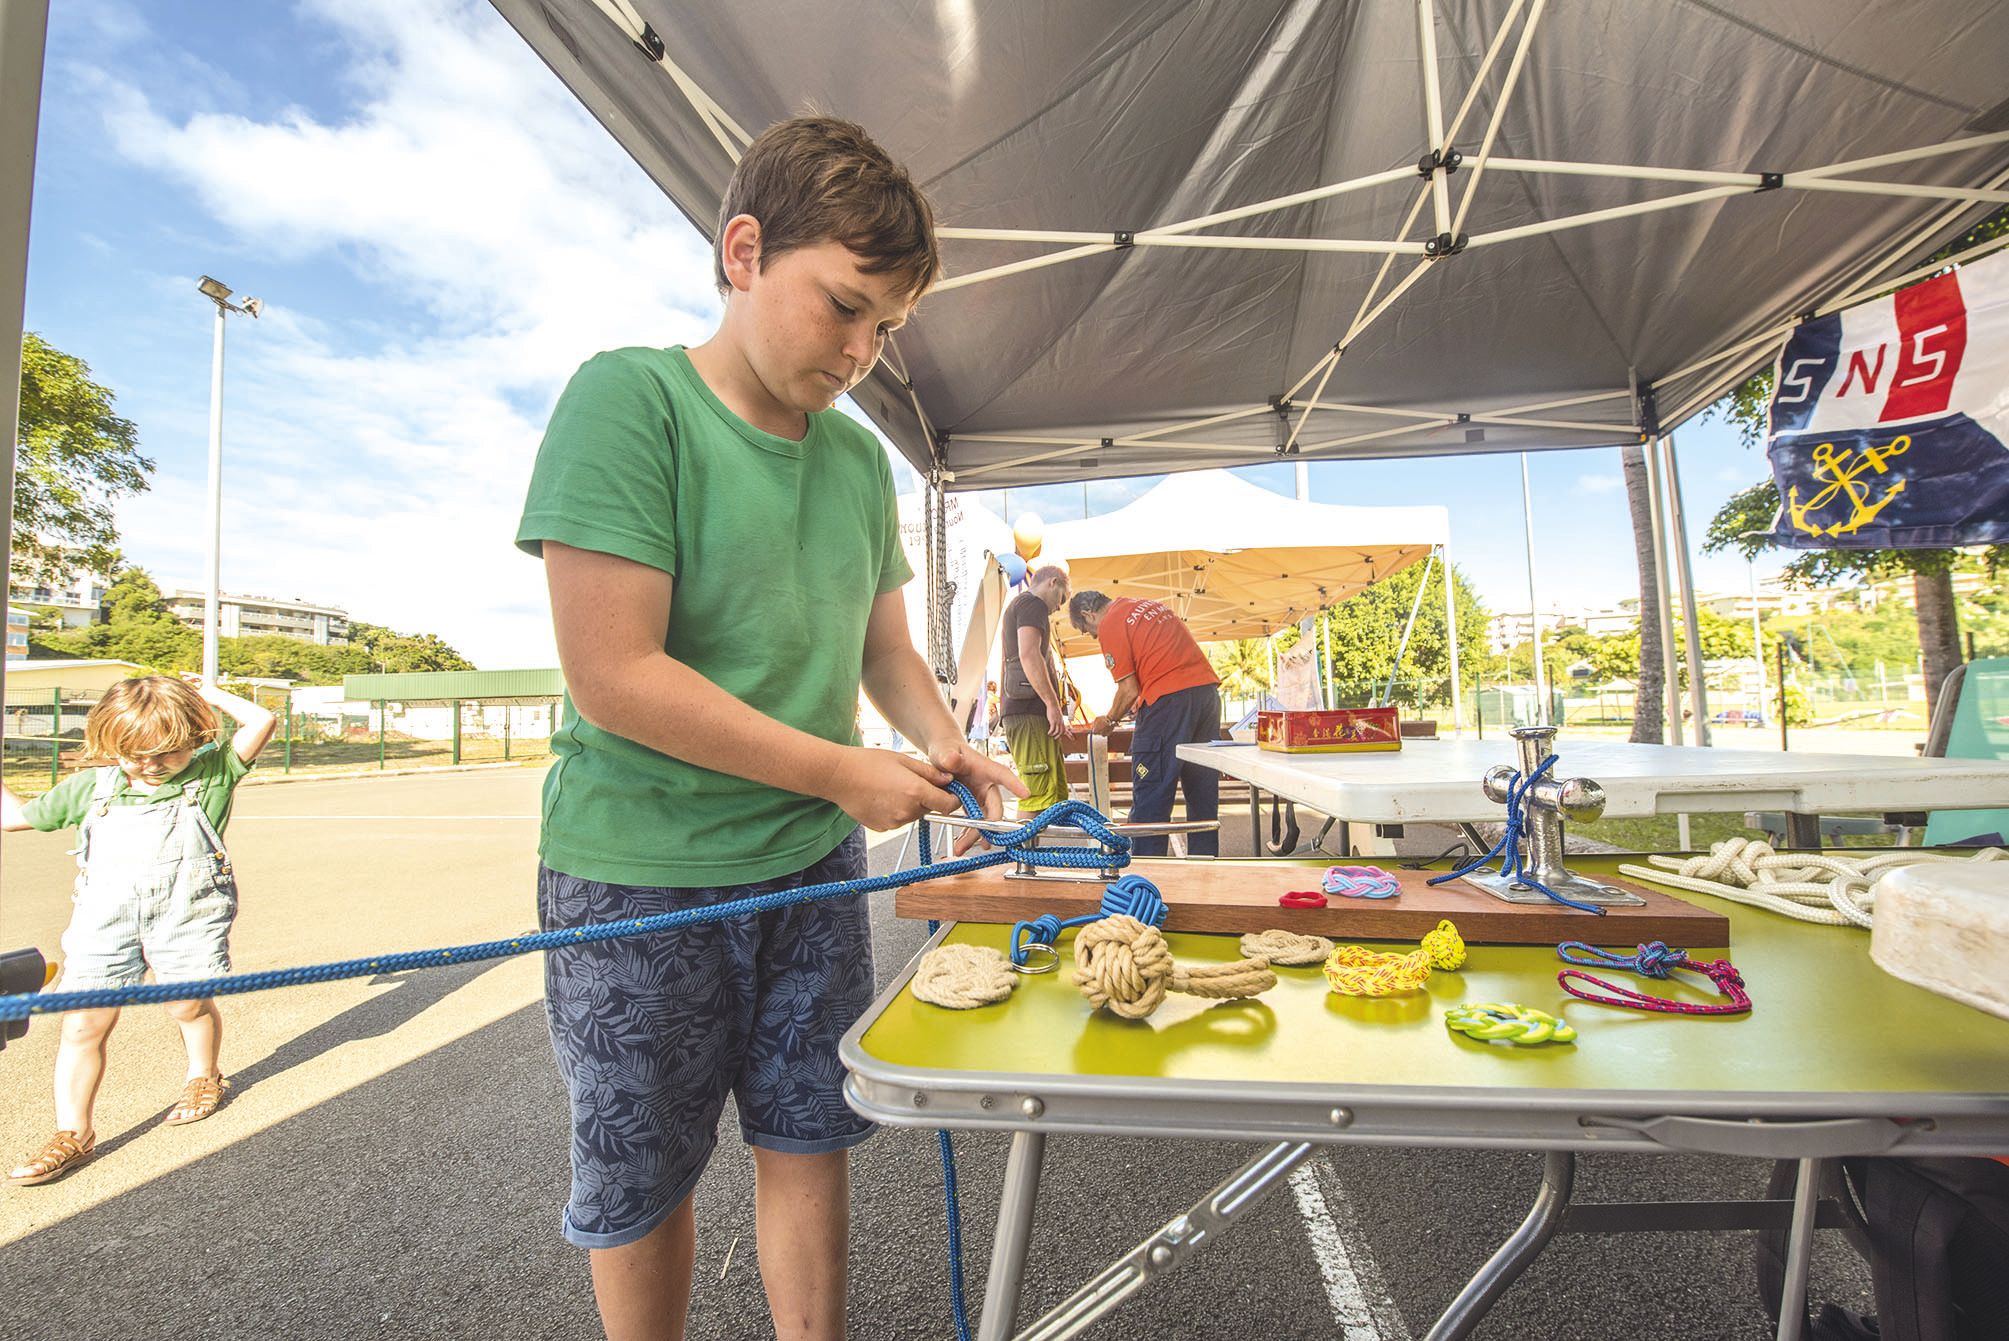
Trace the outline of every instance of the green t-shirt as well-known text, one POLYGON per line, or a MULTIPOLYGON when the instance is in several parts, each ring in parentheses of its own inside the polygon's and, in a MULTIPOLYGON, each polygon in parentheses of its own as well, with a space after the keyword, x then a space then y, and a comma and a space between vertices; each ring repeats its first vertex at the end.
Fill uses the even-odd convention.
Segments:
MULTIPOLYGON (((800 443, 759 431, 730 411, 698 376, 683 349, 628 348, 600 354, 579 368, 554 408, 534 469, 516 544, 537 556, 544 540, 617 556, 670 573, 675 579, 664 650, 767 716, 826 740, 854 745, 866 623, 873 600, 912 578, 901 547, 890 468, 877 438, 838 410, 814 413, 800 443)), ((799 871, 826 856, 856 824, 832 803, 689 764, 594 726, 567 705, 544 790, 540 853, 546 866, 582 879, 684 888, 749 883, 799 871)))
MULTIPOLYGON (((108 803, 117 806, 145 804, 175 799, 189 781, 200 782, 199 803, 220 837, 229 820, 235 786, 253 767, 239 758, 227 740, 201 746, 185 768, 148 793, 135 792, 121 770, 108 803)), ((45 793, 26 802, 23 817, 37 830, 48 831, 78 825, 89 811, 99 771, 94 768, 74 773, 45 793)))

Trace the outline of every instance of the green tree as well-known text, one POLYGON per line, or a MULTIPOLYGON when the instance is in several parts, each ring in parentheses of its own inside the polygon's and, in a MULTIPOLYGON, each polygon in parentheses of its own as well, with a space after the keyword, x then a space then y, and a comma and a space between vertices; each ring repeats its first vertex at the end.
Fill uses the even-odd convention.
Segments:
POLYGON ((1258 700, 1270 689, 1269 653, 1264 639, 1249 638, 1208 644, 1203 649, 1221 682, 1221 692, 1226 699, 1239 701, 1258 700))
MULTIPOLYGON (((1806 586, 1868 581, 1908 576, 1914 584, 1918 641, 1923 655, 1928 714, 1936 702, 1939 684, 1964 660, 1960 644, 1960 612, 1953 597, 1951 573, 1960 551, 1938 549, 1804 551, 1783 570, 1789 583, 1806 586)), ((1767 480, 1731 497, 1711 520, 1704 543, 1705 553, 1735 548, 1749 558, 1774 545, 1769 536, 1781 505, 1775 482, 1767 480)), ((1764 441, 1773 375, 1769 368, 1748 379, 1714 408, 1734 425, 1747 446, 1764 441)), ((2009 233, 2009 206, 1992 213, 1931 258, 1949 259, 1970 248, 2009 233)), ((2009 553, 2009 546, 1993 546, 1985 554, 1991 575, 2009 553)))
POLYGON ((107 571, 117 560, 117 534, 113 506, 118 498, 147 490, 154 462, 140 453, 135 424, 114 413, 114 392, 92 380, 88 365, 29 332, 23 336, 19 423, 13 509, 13 563, 16 574, 53 581, 74 570, 107 571))
MULTIPOLYGON (((1445 565, 1429 564, 1430 578, 1417 604, 1418 589, 1424 579, 1426 564, 1415 563, 1351 596, 1326 612, 1324 619, 1329 629, 1337 702, 1361 706, 1375 700, 1395 671, 1394 701, 1412 706, 1426 700, 1440 703, 1449 699, 1450 661, 1444 604, 1445 565), (1394 666, 1395 654, 1412 607, 1417 609, 1416 621, 1400 666, 1394 666)), ((1491 661, 1486 645, 1487 610, 1464 577, 1453 570, 1452 587, 1457 616, 1461 687, 1470 689, 1491 661)))

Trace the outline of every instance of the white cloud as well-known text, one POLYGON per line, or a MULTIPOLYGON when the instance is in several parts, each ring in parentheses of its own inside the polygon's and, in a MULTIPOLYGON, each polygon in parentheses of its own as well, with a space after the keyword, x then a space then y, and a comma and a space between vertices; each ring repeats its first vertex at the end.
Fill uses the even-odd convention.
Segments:
POLYGON ((1624 485, 1623 475, 1616 471, 1606 472, 1588 473, 1578 476, 1574 484, 1575 490, 1582 493, 1597 495, 1613 493, 1623 489, 1624 485))
MULTIPOLYGON (((714 322, 709 247, 491 9, 450 0, 315 0, 308 13, 332 29, 357 103, 342 117, 320 120, 296 107, 262 120, 204 109, 180 118, 161 109, 172 94, 101 74, 106 129, 135 170, 158 172, 187 189, 245 251, 289 262, 337 260, 383 315, 365 326, 275 291, 258 323, 231 318, 226 417, 226 588, 326 600, 393 627, 437 631, 485 667, 552 664, 540 569, 509 543, 544 416, 566 376, 599 348, 700 340, 714 322)), ((202 573, 203 481, 167 475, 119 512, 128 553, 177 577, 202 573)))

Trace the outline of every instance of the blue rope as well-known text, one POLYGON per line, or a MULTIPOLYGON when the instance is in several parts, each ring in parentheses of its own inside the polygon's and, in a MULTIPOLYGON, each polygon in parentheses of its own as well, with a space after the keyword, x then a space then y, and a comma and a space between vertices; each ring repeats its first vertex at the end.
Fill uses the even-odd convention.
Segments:
POLYGON ((1033 944, 1055 947, 1063 930, 1087 925, 1113 915, 1129 916, 1153 926, 1162 928, 1170 912, 1155 885, 1140 875, 1121 876, 1105 888, 1098 912, 1064 921, 1051 914, 1015 923, 1012 929, 1010 959, 1023 967, 1033 944))
MULTIPOLYGON (((990 838, 999 850, 931 863, 925 824, 921 836, 922 865, 908 871, 771 892, 698 908, 684 909, 643 918, 557 930, 440 949, 398 952, 293 968, 246 973, 189 982, 145 984, 70 992, 0 995, 0 1022, 71 1011, 211 998, 274 988, 475 962, 664 931, 772 911, 790 905, 902 887, 925 880, 967 873, 1016 859, 1040 866, 1086 868, 1121 867, 1129 862, 1129 840, 1110 829, 1105 818, 1084 802, 1070 801, 1048 809, 1019 829, 990 838), (1070 820, 1109 849, 1023 847, 1032 837, 1061 820, 1070 820)), ((958 781, 949 784, 971 818, 983 815, 972 793, 958 781)))
POLYGON ((1435 886, 1468 875, 1497 856, 1501 857, 1500 874, 1538 890, 1557 903, 1600 916, 1607 912, 1603 907, 1568 898, 1549 888, 1523 869, 1520 841, 1524 820, 1524 795, 1556 764, 1558 756, 1551 754, 1524 780, 1517 771, 1509 784, 1506 805, 1507 821, 1501 838, 1489 851, 1455 871, 1429 878, 1428 883, 1435 886))
POLYGON ((1577 966, 1625 970, 1649 977, 1664 979, 1670 977, 1673 971, 1690 963, 1685 951, 1668 947, 1664 942, 1656 941, 1640 944, 1634 954, 1621 954, 1603 950, 1578 941, 1568 941, 1559 945, 1557 951, 1560 959, 1577 966))
POLYGON ((943 1171, 947 1225, 948 1250, 950 1261, 950 1291, 952 1310, 958 1341, 972 1341, 964 1291, 959 1204, 953 1143, 948 1129, 939 1129, 937 1133, 943 1171))

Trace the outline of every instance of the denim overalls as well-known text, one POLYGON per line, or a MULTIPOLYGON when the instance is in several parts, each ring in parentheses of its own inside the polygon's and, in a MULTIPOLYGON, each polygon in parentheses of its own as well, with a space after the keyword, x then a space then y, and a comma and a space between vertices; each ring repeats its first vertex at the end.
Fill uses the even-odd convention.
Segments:
POLYGON ((80 825, 73 916, 63 938, 62 990, 139 984, 149 966, 159 982, 194 980, 229 973, 228 937, 237 907, 237 892, 229 859, 220 837, 200 805, 201 782, 189 781, 174 798, 136 804, 111 805, 122 775, 117 765, 99 768, 90 805, 80 825))

